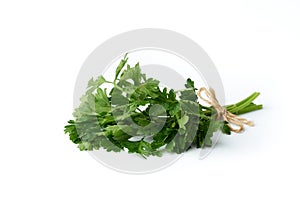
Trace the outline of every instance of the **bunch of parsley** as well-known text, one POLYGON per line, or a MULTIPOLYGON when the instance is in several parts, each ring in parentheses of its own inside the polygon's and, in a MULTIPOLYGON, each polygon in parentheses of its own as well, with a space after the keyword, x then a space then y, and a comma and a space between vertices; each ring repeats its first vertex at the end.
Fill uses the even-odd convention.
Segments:
MULTIPOLYGON (((181 153, 193 147, 200 148, 213 144, 211 138, 216 131, 220 130, 225 134, 232 134, 226 122, 218 120, 214 108, 204 106, 199 104, 194 83, 191 79, 187 79, 184 89, 176 92, 172 89, 162 88, 159 85, 159 81, 152 78, 148 78, 142 73, 138 63, 133 67, 127 64, 128 59, 126 54, 116 69, 114 81, 107 81, 103 76, 89 80, 86 93, 81 98, 81 103, 75 110, 73 114, 74 119, 68 121, 64 131, 73 143, 77 144, 80 150, 97 150, 102 147, 108 151, 118 152, 124 150, 130 153, 137 153, 145 157, 152 155, 155 156, 161 156, 163 152, 170 152, 181 153), (105 82, 113 85, 112 89, 108 92, 106 88, 101 87, 105 82), (162 106, 155 109, 151 109, 158 105, 162 106)), ((261 109, 263 105, 257 105, 252 102, 260 94, 255 92, 247 98, 240 102, 232 105, 226 106, 227 110, 235 114, 241 114, 261 109)))

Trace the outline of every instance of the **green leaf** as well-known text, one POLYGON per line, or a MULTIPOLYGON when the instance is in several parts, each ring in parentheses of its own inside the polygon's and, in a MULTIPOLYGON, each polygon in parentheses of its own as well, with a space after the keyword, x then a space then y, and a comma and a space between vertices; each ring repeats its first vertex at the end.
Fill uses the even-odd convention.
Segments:
POLYGON ((194 83, 191 79, 187 79, 187 83, 185 84, 186 90, 181 91, 180 99, 185 100, 189 100, 194 102, 198 102, 197 101, 198 98, 195 92, 196 88, 194 87, 194 83))
POLYGON ((87 93, 90 93, 94 91, 98 88, 104 83, 107 82, 103 76, 99 76, 96 80, 93 80, 93 78, 90 79, 88 83, 87 90, 88 88, 87 93))
POLYGON ((185 131, 186 127, 185 129, 185 124, 188 122, 189 118, 189 117, 185 115, 186 116, 184 116, 177 120, 180 128, 184 129, 185 131))
POLYGON ((134 66, 136 67, 130 67, 130 65, 127 65, 127 69, 123 71, 123 72, 120 77, 119 85, 121 85, 121 86, 127 82, 125 81, 131 80, 133 81, 135 86, 137 86, 141 84, 142 78, 141 70, 139 66, 139 63, 138 63, 134 66))
POLYGON ((189 78, 188 77, 187 82, 185 85, 186 88, 193 88, 195 92, 196 89, 194 85, 194 81, 193 81, 189 78))
POLYGON ((124 57, 120 62, 117 68, 116 69, 114 83, 116 81, 121 71, 127 62, 128 61, 127 52, 124 57))

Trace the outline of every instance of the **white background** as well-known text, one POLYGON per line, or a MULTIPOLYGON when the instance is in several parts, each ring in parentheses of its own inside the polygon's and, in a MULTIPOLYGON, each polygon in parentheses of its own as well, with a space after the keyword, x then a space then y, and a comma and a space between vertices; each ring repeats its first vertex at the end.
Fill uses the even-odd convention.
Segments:
POLYGON ((154 0, 150 1, 52 1, 0 1, 0 89, 1 93, 0 108, 1 137, 0 154, 0 199, 161 199, 260 199, 264 198, 299 199, 299 167, 299 104, 298 89, 299 81, 297 69, 300 65, 299 55, 300 49, 300 1, 293 0, 211 1, 158 1, 154 0), (86 57, 100 44, 108 38, 125 31, 147 27, 171 29, 189 37, 201 45, 213 60, 222 77, 228 103, 241 99, 256 90, 262 93, 257 102, 265 104, 266 109, 244 116, 255 121, 256 127, 249 128, 243 135, 223 136, 214 151, 205 160, 199 160, 197 151, 188 153, 171 167, 153 174, 143 175, 126 175, 111 170, 94 161, 87 153, 78 151, 63 133, 63 127, 72 114, 73 89, 77 74, 86 57))

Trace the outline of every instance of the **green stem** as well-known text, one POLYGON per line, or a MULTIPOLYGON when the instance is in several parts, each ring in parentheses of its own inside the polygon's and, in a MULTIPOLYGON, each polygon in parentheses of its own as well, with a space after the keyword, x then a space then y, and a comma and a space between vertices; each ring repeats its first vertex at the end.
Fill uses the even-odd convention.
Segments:
POLYGON ((114 82, 108 81, 105 82, 108 83, 115 85, 114 86, 114 87, 122 91, 123 89, 114 82))
POLYGON ((194 90, 194 88, 185 88, 185 89, 173 91, 176 93, 185 91, 194 90))
POLYGON ((259 110, 263 108, 263 105, 259 105, 254 104, 247 106, 247 107, 237 111, 238 112, 233 113, 238 115, 243 114, 257 110, 259 110))
POLYGON ((236 113, 241 110, 245 108, 253 102, 260 94, 261 93, 255 92, 254 93, 245 99, 237 103, 232 105, 226 106, 225 107, 228 111, 232 113, 236 113))
MULTIPOLYGON (((243 100, 235 104, 227 105, 225 107, 228 111, 234 114, 242 114, 250 112, 257 110, 262 109, 263 106, 261 105, 257 105, 252 102, 261 94, 257 92, 255 92, 243 100)), ((202 108, 206 109, 204 112, 205 115, 211 115, 212 107, 206 107, 201 105, 202 107, 202 108)))

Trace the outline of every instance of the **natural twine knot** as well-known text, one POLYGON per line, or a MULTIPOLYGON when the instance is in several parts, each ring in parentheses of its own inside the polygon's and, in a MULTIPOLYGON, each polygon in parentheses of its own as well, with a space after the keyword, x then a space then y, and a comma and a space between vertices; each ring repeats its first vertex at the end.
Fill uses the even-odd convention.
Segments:
POLYGON ((215 93, 213 89, 211 88, 210 87, 208 91, 204 86, 197 91, 197 95, 204 101, 213 107, 217 112, 218 118, 228 122, 228 125, 231 131, 238 133, 242 132, 244 129, 244 124, 248 125, 249 126, 254 126, 254 124, 252 122, 238 116, 226 110, 226 108, 222 107, 219 103, 215 95, 215 93), (207 97, 208 98, 205 98, 200 94, 204 92, 207 97), (240 128, 233 128, 232 125, 233 124, 240 128))

